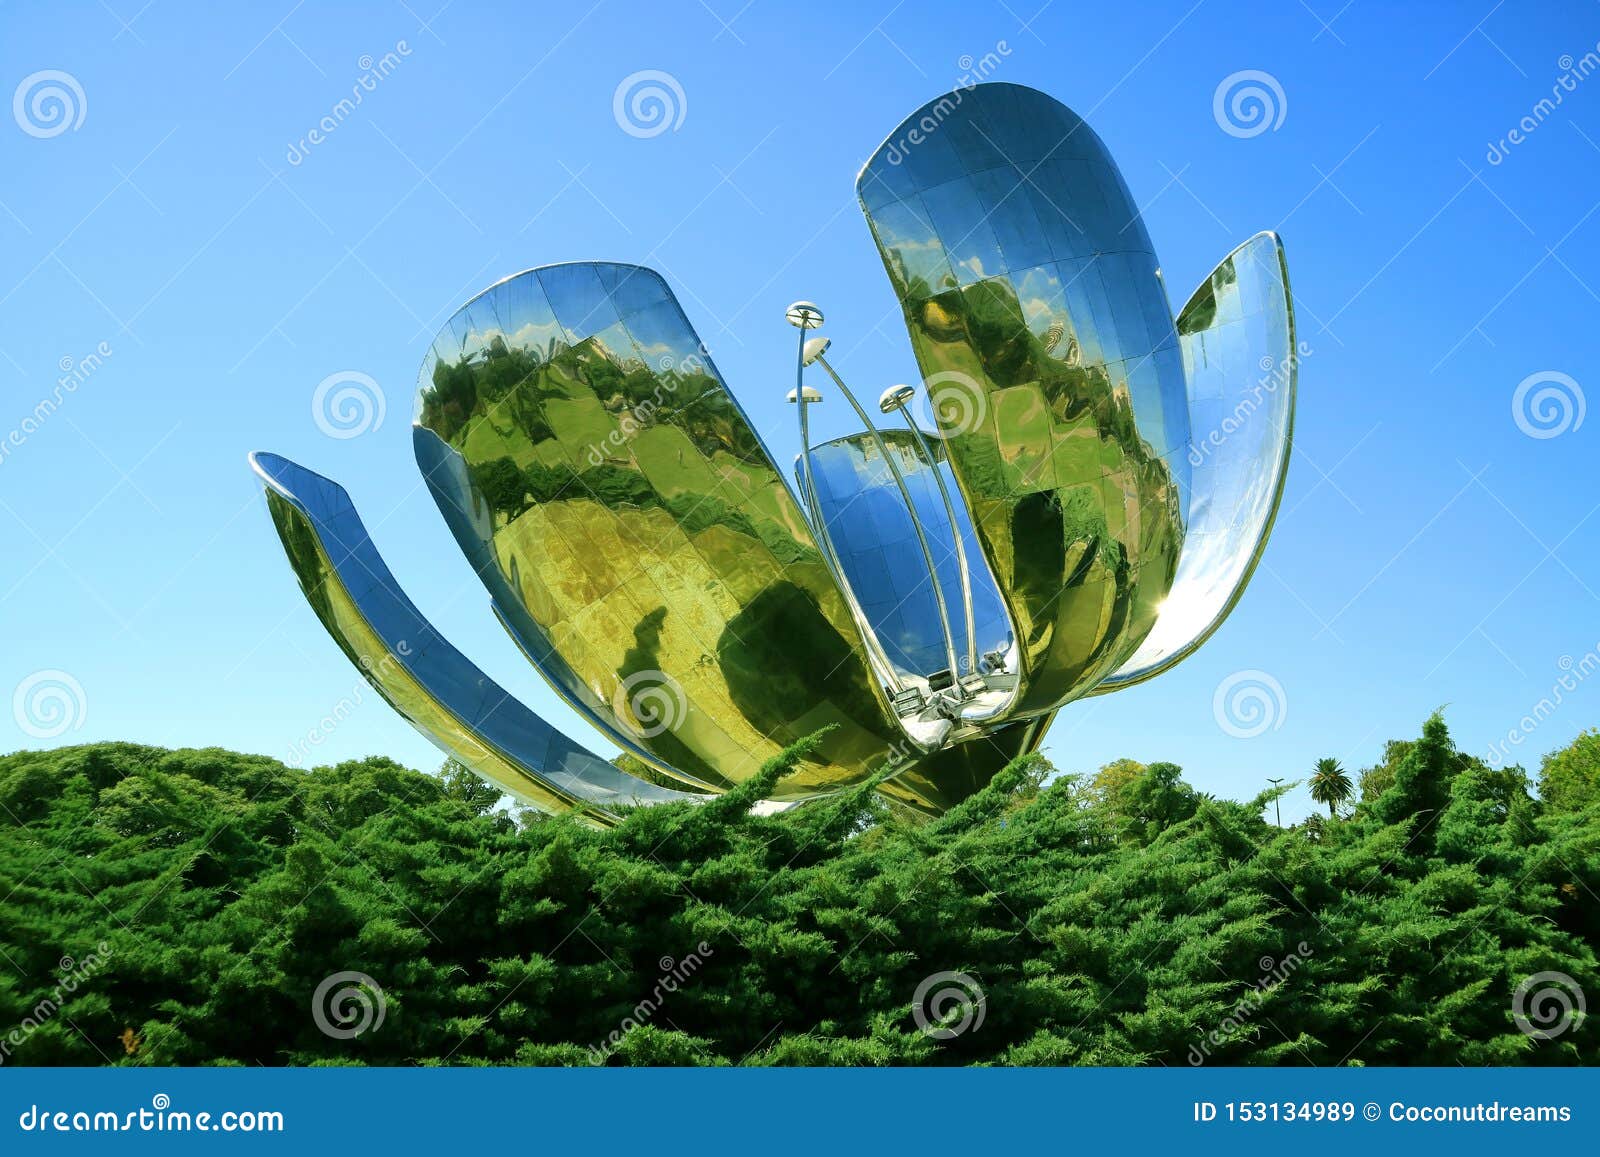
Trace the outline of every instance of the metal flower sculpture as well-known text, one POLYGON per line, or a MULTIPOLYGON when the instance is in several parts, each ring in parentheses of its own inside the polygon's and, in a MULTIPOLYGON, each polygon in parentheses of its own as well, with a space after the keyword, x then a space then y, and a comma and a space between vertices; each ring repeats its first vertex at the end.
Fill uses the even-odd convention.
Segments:
POLYGON ((396 585, 341 487, 274 454, 252 455, 289 558, 318 618, 381 694, 432 741, 505 790, 547 810, 582 807, 593 822, 610 822, 612 806, 698 797, 735 786, 786 745, 826 727, 826 738, 776 791, 778 801, 798 801, 857 784, 889 767, 884 794, 929 813, 957 803, 1037 742, 1063 704, 1149 679, 1191 653, 1229 614, 1261 554, 1282 493, 1293 416, 1296 358, 1288 283, 1278 238, 1263 232, 1230 253, 1173 317, 1146 227, 1106 147, 1081 119, 1045 94, 1008 84, 956 90, 914 112, 867 162, 856 190, 909 326, 935 428, 917 424, 912 386, 890 387, 869 413, 829 364, 820 308, 797 301, 788 319, 800 329, 794 402, 801 445, 792 484, 766 449, 659 274, 631 264, 577 263, 540 267, 499 282, 466 304, 441 331, 422 366, 414 454, 442 514, 485 586, 497 617, 550 686, 655 780, 630 775, 572 742, 507 694, 439 635, 396 585), (826 395, 804 379, 810 366, 860 415, 862 433, 812 447, 807 412, 826 395))

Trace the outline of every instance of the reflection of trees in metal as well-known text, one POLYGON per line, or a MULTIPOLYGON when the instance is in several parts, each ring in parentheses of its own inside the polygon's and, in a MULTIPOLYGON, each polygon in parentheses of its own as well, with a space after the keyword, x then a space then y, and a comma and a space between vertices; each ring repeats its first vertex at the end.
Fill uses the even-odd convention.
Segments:
MULTIPOLYGON (((1039 92, 987 84, 941 97, 936 129, 909 150, 879 149, 857 187, 912 335, 936 429, 857 435, 810 449, 799 474, 811 511, 799 505, 660 276, 637 266, 578 262, 519 273, 471 300, 441 331, 420 372, 415 452, 432 494, 511 636, 556 691, 640 767, 695 789, 727 790, 795 739, 828 727, 824 742, 778 789, 790 801, 857 784, 887 765, 896 773, 883 791, 927 811, 957 802, 1040 738, 1054 710, 1078 696, 1145 678, 1189 653, 1226 615, 1259 555, 1281 492, 1295 372, 1287 285, 1275 237, 1258 236, 1224 262, 1173 324, 1148 234, 1104 145, 1075 115, 1039 92), (1271 356, 1287 367, 1285 381, 1202 455, 1196 440, 1240 409, 1256 363, 1271 356)), ((326 603, 327 535, 318 503, 348 511, 342 490, 278 458, 266 479, 284 540, 318 615, 351 654, 382 651, 385 635, 360 632, 368 600, 404 600, 389 578, 347 591, 342 613, 326 603)), ((410 719, 457 754, 472 732, 426 672, 407 664, 405 689, 384 692, 410 719)), ((548 807, 590 797, 550 787, 541 756, 504 742, 485 774, 548 807)), ((664 790, 614 770, 608 790, 664 790)), ((914 422, 903 397, 882 407, 914 422)))

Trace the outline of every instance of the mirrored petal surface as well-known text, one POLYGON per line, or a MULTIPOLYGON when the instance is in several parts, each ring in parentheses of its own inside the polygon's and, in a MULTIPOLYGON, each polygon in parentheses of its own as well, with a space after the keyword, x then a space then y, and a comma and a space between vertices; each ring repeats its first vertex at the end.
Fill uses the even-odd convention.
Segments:
POLYGON ((1015 759, 1037 749, 1055 716, 1046 715, 1002 727, 922 757, 879 787, 878 791, 886 797, 929 815, 937 815, 960 803, 986 786, 1000 770, 1015 759))
POLYGON ((257 452, 249 461, 266 488, 270 512, 305 596, 326 629, 377 692, 432 742, 504 791, 546 811, 563 811, 582 804, 600 805, 588 815, 599 823, 609 820, 606 805, 648 804, 702 798, 664 788, 630 776, 568 739, 479 670, 436 631, 404 594, 378 553, 343 487, 277 455, 257 452))
POLYGON ((666 774, 702 789, 712 788, 679 769, 664 765, 653 753, 638 744, 633 734, 619 727, 608 703, 599 699, 575 673, 531 616, 499 567, 490 545, 492 534, 489 511, 481 496, 475 496, 470 474, 462 456, 425 427, 416 426, 412 428, 415 457, 438 506, 478 576, 490 592, 492 611, 529 661, 568 704, 620 748, 666 774))
MULTIPOLYGON (((819 753, 779 785, 778 799, 797 799, 857 782, 872 773, 902 734, 869 670, 853 618, 780 474, 660 276, 638 266, 580 262, 532 270, 501 282, 467 304, 442 330, 421 372, 418 422, 464 462, 471 500, 431 487, 469 557, 491 557, 504 583, 489 583, 505 622, 549 679, 658 764, 719 789, 741 782, 786 745, 825 726, 834 726, 819 753)), ((435 453, 418 457, 425 473, 440 462, 435 453)))
POLYGON ((1009 716, 1041 715, 1082 694, 1118 667, 1148 634, 1173 581, 1182 542, 1188 479, 1189 415, 1177 338, 1149 235, 1103 143, 1078 116, 1048 96, 1020 86, 990 83, 953 92, 912 113, 871 158, 857 181, 858 194, 900 303, 954 472, 1017 636, 1019 686, 1009 716))
MULTIPOLYGON (((890 661, 901 675, 925 676, 948 668, 947 650, 926 566, 909 514, 892 473, 885 467, 877 440, 864 432, 812 447, 811 462, 821 516, 826 524, 845 577, 890 661)), ((936 569, 963 662, 967 651, 965 603, 952 527, 929 463, 909 430, 886 429, 881 436, 896 459, 935 558, 936 569)), ((955 509, 967 551, 977 654, 1010 654, 1013 639, 1001 597, 980 551, 971 522, 959 501, 955 509)), ((953 495, 954 484, 936 438, 927 438, 928 451, 940 456, 939 466, 953 495)), ((800 486, 804 485, 803 473, 796 467, 800 486)))
POLYGON ((1153 629, 1133 657, 1098 689, 1096 693, 1130 685, 1164 671, 1191 653, 1220 626, 1235 605, 1263 553, 1283 492, 1291 449, 1298 362, 1286 261, 1279 239, 1270 232, 1252 237, 1222 261, 1184 306, 1176 323, 1190 390, 1192 487, 1188 530, 1173 588, 1153 629))

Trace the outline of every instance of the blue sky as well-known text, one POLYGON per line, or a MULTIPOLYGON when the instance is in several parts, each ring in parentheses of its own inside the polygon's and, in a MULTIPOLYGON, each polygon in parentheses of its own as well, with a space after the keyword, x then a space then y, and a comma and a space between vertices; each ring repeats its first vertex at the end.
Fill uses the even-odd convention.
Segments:
MULTIPOLYGON (((782 307, 804 296, 828 309, 836 365, 865 392, 915 376, 909 346, 852 189, 856 169, 904 115, 992 57, 991 78, 1040 87, 1084 115, 1111 148, 1145 214, 1174 297, 1180 300, 1230 248, 1260 228, 1279 229, 1287 246, 1305 357, 1289 490, 1266 560, 1230 621, 1195 657, 1152 684, 1064 709, 1045 748, 1064 770, 1089 770, 1118 755, 1178 761, 1198 787, 1238 797, 1333 754, 1354 771, 1442 704, 1460 745, 1481 753, 1600 647, 1600 489, 1593 484, 1600 416, 1576 422, 1584 388, 1600 388, 1600 74, 1575 79, 1600 40, 1596 5, 1302 3, 1131 5, 1006 0, 906 5, 749 3, 520 5, 418 4, 219 6, 109 0, 102 4, 8 5, 0 53, 0 96, 21 90, 0 133, 0 624, 0 690, 8 700, 40 672, 66 672, 82 690, 60 735, 37 737, 0 710, 0 750, 116 738, 175 746, 218 744, 282 757, 359 683, 298 595, 244 457, 271 448, 345 483, 407 591, 459 647, 576 739, 596 739, 519 658, 418 480, 407 435, 416 371, 433 331, 465 298, 504 275, 538 264, 593 257, 637 262, 662 270, 780 459, 794 450, 783 394, 793 353, 782 307), (383 422, 354 438, 329 438, 312 418, 317 383, 344 370, 370 375, 384 394, 383 422), (623 131, 612 111, 618 83, 642 69, 670 73, 683 93, 674 127, 645 138, 623 131), (1277 127, 1247 137, 1225 132, 1213 111, 1219 84, 1245 69, 1268 73, 1282 92, 1277 127), (1274 679, 1273 726, 1244 739, 1217 724, 1216 688, 1240 670, 1274 679), (1530 437, 1512 411, 1520 382, 1570 402, 1556 436, 1530 437), (395 61, 319 144, 299 145, 387 52, 395 61), (40 399, 60 396, 54 413, 23 430, 40 399), (29 101, 54 84, 73 108, 29 101)), ((315 763, 381 752, 430 768, 438 753, 367 691, 361 704, 314 752, 315 763)), ((1600 677, 1575 684, 1514 754, 1528 765, 1600 719, 1600 677)), ((845 432, 843 414, 822 409, 822 436, 845 432)), ((1284 816, 1310 808, 1302 789, 1284 816)))

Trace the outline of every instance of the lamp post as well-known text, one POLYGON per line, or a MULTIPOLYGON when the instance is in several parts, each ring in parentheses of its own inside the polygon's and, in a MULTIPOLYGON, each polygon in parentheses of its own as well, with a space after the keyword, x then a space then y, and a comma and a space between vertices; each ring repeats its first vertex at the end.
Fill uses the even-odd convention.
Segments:
MULTIPOLYGON (((1275 796, 1274 801, 1276 825, 1281 828, 1281 810, 1279 805, 1280 799, 1275 796)), ((1272 784, 1275 788, 1284 781, 1284 777, 1273 778, 1268 776, 1268 782, 1272 784)))
MULTIPOLYGON (((804 493, 803 497, 828 557, 833 558, 832 545, 822 518, 811 467, 809 439, 808 406, 821 401, 821 392, 804 386, 803 373, 806 365, 807 333, 823 324, 823 313, 814 303, 804 300, 791 303, 786 312, 786 319, 800 330, 798 342, 796 388, 787 396, 790 402, 797 405, 801 448, 801 470, 804 493)), ((843 572, 834 558, 836 576, 843 582, 843 572)))
POLYGON ((786 319, 801 330, 797 355, 797 385, 787 396, 788 401, 797 406, 801 448, 802 499, 809 513, 824 560, 838 583, 869 652, 876 659, 898 712, 907 702, 905 685, 877 638, 862 610, 835 550, 831 535, 823 518, 811 467, 808 408, 822 401, 821 392, 803 384, 803 372, 806 365, 807 332, 822 325, 823 314, 813 302, 798 301, 788 306, 786 319))

